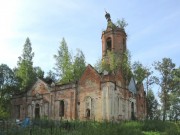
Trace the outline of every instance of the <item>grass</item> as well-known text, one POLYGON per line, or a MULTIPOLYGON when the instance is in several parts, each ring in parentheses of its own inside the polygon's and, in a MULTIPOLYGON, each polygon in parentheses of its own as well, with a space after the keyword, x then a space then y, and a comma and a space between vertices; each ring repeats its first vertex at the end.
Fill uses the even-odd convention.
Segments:
POLYGON ((42 120, 33 120, 33 125, 30 127, 25 128, 17 127, 11 123, 4 128, 4 130, 0 129, 0 135, 20 135, 18 134, 25 135, 41 135, 39 134, 46 135, 180 135, 180 123, 176 123, 167 121, 166 122, 158 121, 125 121, 117 123, 110 122, 106 122, 84 121, 85 122, 79 121, 70 121, 72 122, 62 121, 42 120))

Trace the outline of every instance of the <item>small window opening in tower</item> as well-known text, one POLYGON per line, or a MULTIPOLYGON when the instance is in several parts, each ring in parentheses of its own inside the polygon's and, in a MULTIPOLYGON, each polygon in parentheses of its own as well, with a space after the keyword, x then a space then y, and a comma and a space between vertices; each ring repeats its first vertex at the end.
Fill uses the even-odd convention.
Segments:
POLYGON ((123 50, 127 49, 126 48, 126 45, 124 37, 123 39, 123 50))
POLYGON ((106 43, 107 47, 106 51, 107 50, 111 51, 112 49, 112 43, 111 38, 107 38, 106 43))

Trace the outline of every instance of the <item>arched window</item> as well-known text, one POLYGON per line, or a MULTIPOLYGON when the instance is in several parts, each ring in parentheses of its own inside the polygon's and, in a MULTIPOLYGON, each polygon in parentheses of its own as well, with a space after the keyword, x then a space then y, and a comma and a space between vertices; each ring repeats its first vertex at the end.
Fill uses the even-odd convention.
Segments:
POLYGON ((86 116, 89 120, 90 116, 90 109, 88 107, 86 110, 86 116))
POLYGON ((88 96, 89 97, 85 97, 85 116, 88 120, 89 119, 91 118, 94 111, 93 110, 92 98, 88 96))
POLYGON ((134 112, 134 103, 132 101, 131 106, 131 112, 134 112))
POLYGON ((108 39, 107 37, 106 44, 107 50, 111 51, 112 49, 112 41, 110 37, 108 39))
POLYGON ((59 111, 59 115, 60 117, 64 116, 64 101, 62 99, 60 102, 59 111))

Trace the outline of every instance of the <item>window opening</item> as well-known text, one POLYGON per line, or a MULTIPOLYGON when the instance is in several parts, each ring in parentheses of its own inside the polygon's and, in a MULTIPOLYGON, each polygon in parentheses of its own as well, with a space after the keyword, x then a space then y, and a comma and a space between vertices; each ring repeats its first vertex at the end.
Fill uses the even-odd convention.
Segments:
POLYGON ((132 101, 131 106, 131 119, 134 120, 135 120, 134 109, 134 103, 132 101))
POLYGON ((90 108, 86 109, 86 117, 89 118, 90 118, 90 109, 88 109, 90 108))
POLYGON ((59 116, 63 117, 61 116, 64 116, 64 101, 62 99, 60 102, 59 115, 59 116))
POLYGON ((111 51, 112 47, 112 43, 111 38, 107 38, 106 42, 107 46, 107 50, 111 51))
POLYGON ((16 106, 17 112, 17 119, 20 119, 20 105, 18 105, 16 106))

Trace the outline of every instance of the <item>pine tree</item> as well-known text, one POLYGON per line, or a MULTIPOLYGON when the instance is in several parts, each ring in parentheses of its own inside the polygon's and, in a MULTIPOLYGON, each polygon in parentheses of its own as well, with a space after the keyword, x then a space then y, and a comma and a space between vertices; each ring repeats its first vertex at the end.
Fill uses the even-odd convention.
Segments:
POLYGON ((84 71, 86 67, 85 57, 83 53, 80 49, 77 49, 77 53, 73 60, 71 53, 69 52, 67 44, 64 38, 63 38, 59 47, 59 49, 57 55, 54 55, 54 57, 56 61, 55 66, 57 67, 53 68, 56 70, 56 74, 59 78, 59 82, 62 83, 68 83, 74 81, 79 80, 79 79, 84 71))
POLYGON ((77 53, 75 57, 75 59, 73 65, 73 72, 74 80, 78 80, 80 78, 86 67, 85 57, 83 53, 80 49, 77 49, 77 53))
POLYGON ((53 68, 56 70, 56 73, 59 78, 59 82, 62 83, 66 83, 72 81, 73 75, 73 71, 72 58, 70 53, 69 52, 67 44, 64 38, 63 38, 59 47, 59 49, 57 55, 54 55, 54 57, 56 61, 55 66, 57 67, 53 68))
POLYGON ((19 79, 21 81, 20 90, 23 91, 29 89, 36 80, 36 76, 33 68, 33 61, 32 61, 34 56, 34 52, 32 52, 32 50, 31 43, 29 38, 27 38, 24 45, 22 56, 19 57, 19 61, 17 62, 17 66, 18 66, 15 71, 16 75, 19 79))

